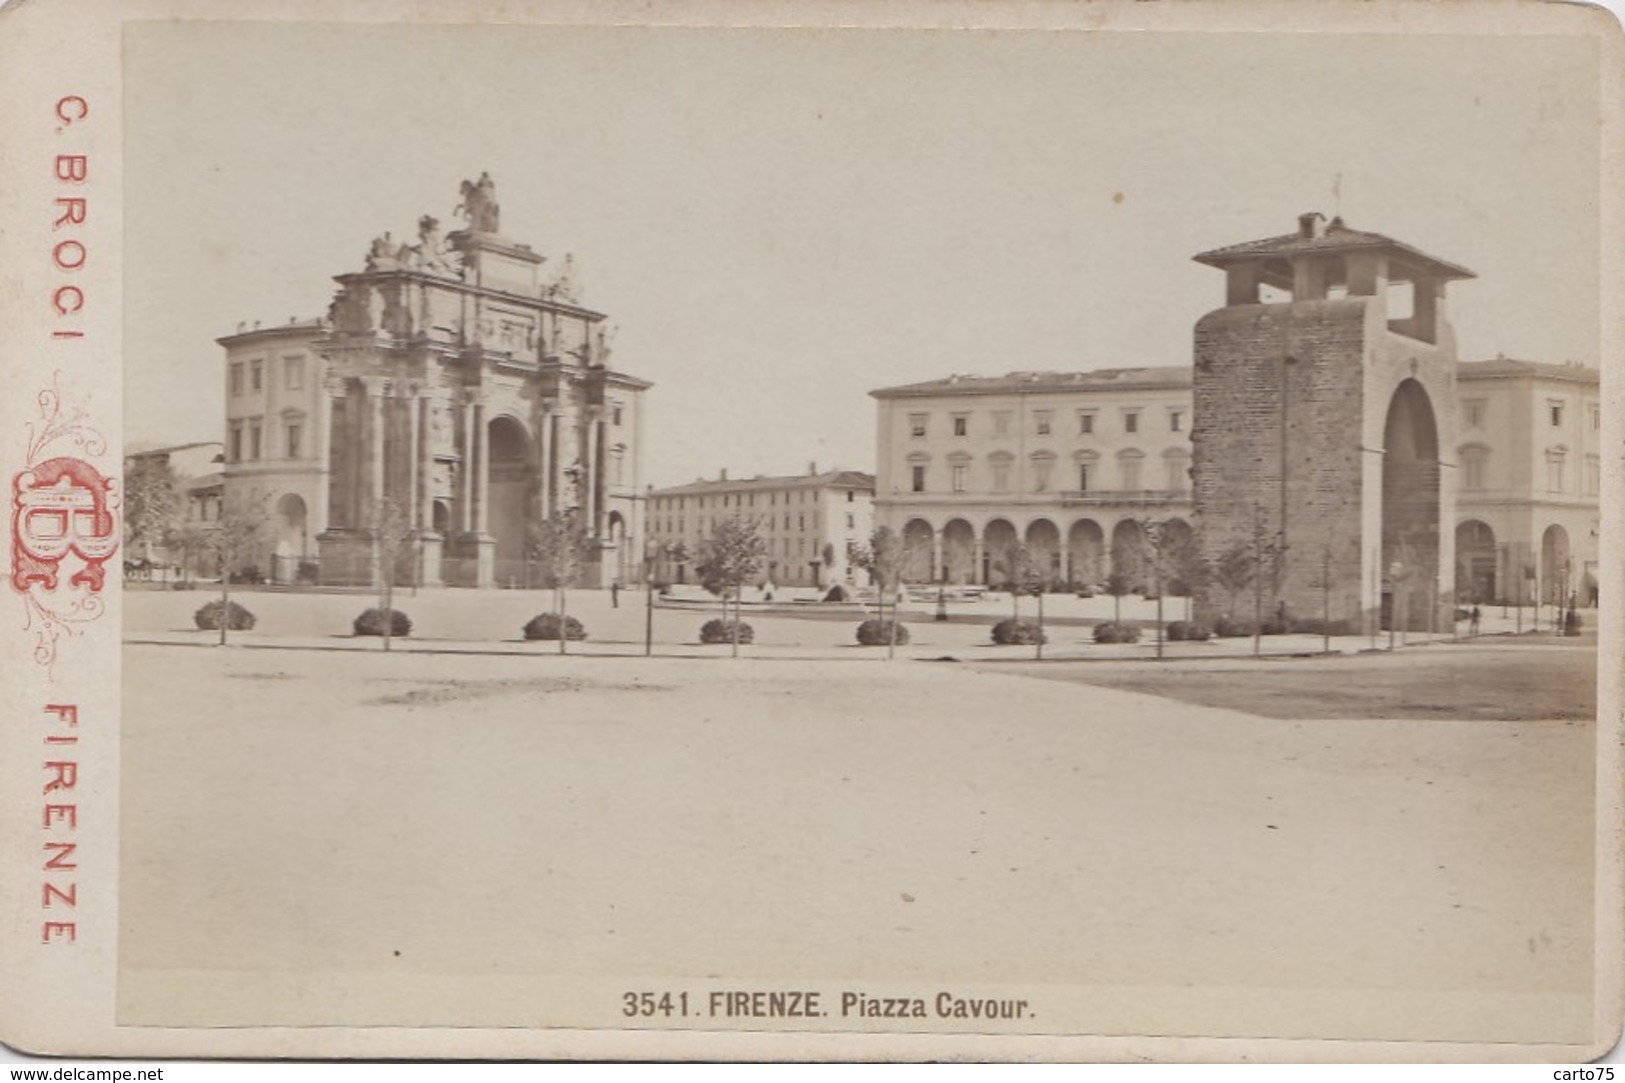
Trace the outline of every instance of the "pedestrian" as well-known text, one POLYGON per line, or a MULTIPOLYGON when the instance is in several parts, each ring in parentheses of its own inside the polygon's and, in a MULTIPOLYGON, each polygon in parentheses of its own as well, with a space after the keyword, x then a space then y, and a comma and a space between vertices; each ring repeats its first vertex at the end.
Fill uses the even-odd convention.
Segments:
POLYGON ((1481 608, 1476 604, 1470 609, 1470 622, 1469 627, 1471 636, 1477 636, 1480 632, 1481 608))
POLYGON ((618 579, 613 579, 611 586, 612 608, 618 608, 618 597, 620 590, 620 584, 618 579))

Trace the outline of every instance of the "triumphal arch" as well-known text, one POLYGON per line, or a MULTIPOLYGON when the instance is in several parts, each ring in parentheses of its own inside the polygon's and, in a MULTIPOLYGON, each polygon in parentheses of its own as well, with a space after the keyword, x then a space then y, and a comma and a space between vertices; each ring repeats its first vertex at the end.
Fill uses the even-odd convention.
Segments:
POLYGON ((245 426, 253 439, 235 435, 226 473, 270 492, 288 481, 273 514, 297 499, 298 539, 300 565, 322 583, 359 585, 376 581, 380 531, 395 525, 396 581, 482 587, 537 585, 531 541, 542 518, 571 513, 592 539, 579 583, 593 586, 634 579, 641 564, 642 480, 638 455, 645 381, 611 368, 612 330, 605 316, 580 304, 574 259, 550 260, 502 233, 494 182, 484 175, 464 183, 456 211, 465 226, 445 234, 433 216, 419 218, 415 237, 399 241, 387 232, 372 241, 361 270, 336 276, 339 288, 325 320, 281 334, 255 329, 222 340, 235 366, 254 366, 228 410, 235 434, 245 426), (279 341, 302 335, 316 364, 292 431, 278 430, 278 403, 259 403, 255 395, 292 397, 293 373, 278 377, 279 341))

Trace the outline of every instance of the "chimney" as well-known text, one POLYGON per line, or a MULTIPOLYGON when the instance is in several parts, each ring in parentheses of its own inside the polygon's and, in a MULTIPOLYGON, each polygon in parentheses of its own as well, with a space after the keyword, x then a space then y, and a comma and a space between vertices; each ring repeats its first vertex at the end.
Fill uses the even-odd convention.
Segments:
POLYGON ((1325 235, 1325 217, 1318 212, 1309 212, 1298 216, 1298 235, 1300 239, 1312 239, 1321 237, 1325 235))
POLYGON ((724 481, 728 481, 728 472, 726 468, 722 468, 720 471, 719 480, 724 481))
POLYGON ((808 466, 808 476, 815 476, 818 474, 818 470, 816 461, 809 461, 808 466))

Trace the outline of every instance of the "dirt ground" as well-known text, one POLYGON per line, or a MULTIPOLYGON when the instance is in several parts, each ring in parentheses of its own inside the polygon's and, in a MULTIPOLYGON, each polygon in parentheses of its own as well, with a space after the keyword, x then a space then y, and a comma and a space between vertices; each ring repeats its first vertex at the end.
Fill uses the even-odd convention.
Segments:
POLYGON ((1596 648, 1543 646, 1489 639, 1462 646, 1445 646, 1354 656, 1226 661, 1148 665, 1144 662, 1035 665, 1017 662, 999 665, 1031 676, 1164 696, 1187 703, 1238 710, 1279 719, 1431 719, 1489 720, 1592 719, 1597 714, 1596 648))
POLYGON ((618 991, 636 975, 754 989, 799 979, 864 990, 1018 989, 1045 1009, 1017 1028, 1130 1033, 1339 1033, 1352 1037, 1586 1041, 1590 1034, 1593 726, 1569 720, 1280 718, 1213 705, 1211 690, 1182 702, 1110 685, 1130 678, 1092 669, 1088 684, 924 662, 499 657, 130 645, 125 652, 120 1021, 155 1024, 403 1022, 455 1025, 617 1025, 618 991))

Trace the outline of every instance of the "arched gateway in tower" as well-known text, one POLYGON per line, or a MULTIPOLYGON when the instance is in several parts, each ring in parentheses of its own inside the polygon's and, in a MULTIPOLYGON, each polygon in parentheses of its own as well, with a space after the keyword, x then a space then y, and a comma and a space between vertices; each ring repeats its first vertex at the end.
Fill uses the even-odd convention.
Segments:
MULTIPOLYGON (((1198 320, 1195 331, 1192 479, 1199 543, 1205 563, 1249 566, 1254 573, 1243 612, 1319 618, 1323 612, 1357 632, 1380 622, 1415 629, 1449 627, 1454 585, 1454 464, 1444 459, 1455 446, 1455 347, 1444 306, 1446 282, 1474 277, 1472 272, 1387 237, 1307 213, 1294 233, 1205 252, 1194 258, 1227 274, 1226 305, 1198 320)), ((1211 620, 1228 607, 1228 593, 1211 582, 1197 592, 1198 613, 1211 620)))

